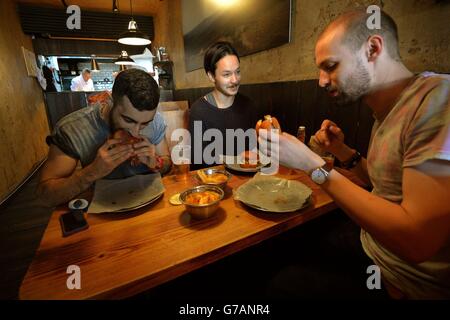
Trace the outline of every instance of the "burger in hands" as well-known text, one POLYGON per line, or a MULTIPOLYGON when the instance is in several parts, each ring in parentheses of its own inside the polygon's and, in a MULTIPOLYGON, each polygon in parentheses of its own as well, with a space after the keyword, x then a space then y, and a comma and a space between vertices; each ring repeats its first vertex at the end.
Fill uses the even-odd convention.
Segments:
MULTIPOLYGON (((141 138, 136 137, 132 136, 129 132, 123 129, 117 129, 119 130, 115 131, 112 137, 113 139, 117 139, 121 141, 119 144, 122 145, 130 145, 134 148, 134 144, 136 144, 144 140, 141 138)), ((139 159, 137 155, 133 156, 128 160, 130 161, 132 166, 136 166, 140 164, 140 163, 139 159)))
POLYGON ((279 130, 279 133, 281 133, 281 129, 280 125, 278 121, 275 117, 269 115, 265 115, 263 120, 258 120, 258 121, 255 128, 256 130, 257 135, 259 135, 259 131, 260 129, 264 129, 269 131, 273 129, 278 130, 279 130))

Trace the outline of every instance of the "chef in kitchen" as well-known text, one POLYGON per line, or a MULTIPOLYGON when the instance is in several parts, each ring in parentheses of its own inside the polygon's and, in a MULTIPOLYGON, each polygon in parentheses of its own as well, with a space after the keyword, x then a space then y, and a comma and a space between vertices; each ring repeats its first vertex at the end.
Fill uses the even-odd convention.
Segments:
POLYGON ((90 70, 85 68, 86 69, 83 69, 80 75, 72 79, 71 84, 71 91, 95 91, 93 82, 91 78, 91 72, 90 70))

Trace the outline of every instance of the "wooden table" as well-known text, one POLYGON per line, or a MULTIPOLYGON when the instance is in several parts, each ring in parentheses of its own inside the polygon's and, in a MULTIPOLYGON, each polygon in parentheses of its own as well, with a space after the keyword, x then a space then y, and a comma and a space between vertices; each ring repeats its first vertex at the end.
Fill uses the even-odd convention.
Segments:
POLYGON ((334 201, 303 173, 295 172, 287 177, 301 181, 313 190, 313 205, 294 213, 266 213, 252 209, 233 199, 232 188, 236 188, 252 177, 234 175, 228 184, 225 197, 222 201, 216 216, 205 220, 192 220, 189 214, 184 210, 184 206, 174 206, 169 203, 170 196, 193 185, 195 180, 193 171, 190 177, 184 181, 175 176, 167 176, 162 179, 166 189, 162 198, 153 204, 133 212, 117 214, 87 214, 89 229, 63 239, 58 218, 65 209, 58 209, 53 213, 36 254, 29 268, 21 286, 19 295, 21 299, 96 299, 128 297, 151 288, 211 263, 308 221, 336 208, 334 201), (66 283, 69 276, 66 269, 71 265, 78 265, 81 271, 81 289, 68 290, 66 283))

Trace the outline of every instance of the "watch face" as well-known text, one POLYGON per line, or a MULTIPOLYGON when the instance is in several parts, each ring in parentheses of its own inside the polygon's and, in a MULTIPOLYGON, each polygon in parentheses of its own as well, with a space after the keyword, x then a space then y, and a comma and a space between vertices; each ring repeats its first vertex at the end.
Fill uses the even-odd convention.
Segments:
POLYGON ((323 184, 326 180, 326 177, 324 172, 318 168, 311 173, 311 177, 313 181, 319 184, 323 184))

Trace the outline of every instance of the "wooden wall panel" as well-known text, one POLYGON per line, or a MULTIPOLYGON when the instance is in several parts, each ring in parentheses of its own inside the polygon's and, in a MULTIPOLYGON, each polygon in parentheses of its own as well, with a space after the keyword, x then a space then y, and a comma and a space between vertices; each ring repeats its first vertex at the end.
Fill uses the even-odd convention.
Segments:
POLYGON ((58 121, 66 115, 78 110, 87 106, 87 96, 85 92, 72 92, 69 91, 65 92, 51 92, 45 93, 48 120, 51 131, 58 121))
POLYGON ((46 56, 89 56, 93 54, 104 57, 112 57, 116 58, 122 50, 126 50, 129 55, 142 54, 143 50, 144 50, 142 46, 133 46, 123 45, 115 41, 94 41, 88 40, 66 39, 57 39, 35 38, 33 41, 33 47, 36 54, 40 54, 46 56))
MULTIPOLYGON (((366 155, 368 147, 373 120, 372 114, 369 108, 358 102, 344 106, 338 106, 334 104, 324 90, 318 86, 318 80, 305 80, 301 81, 282 82, 259 84, 246 84, 241 86, 240 92, 251 98, 257 107, 257 113, 261 116, 265 114, 276 116, 285 132, 295 135, 300 124, 306 127, 306 140, 320 128, 322 120, 329 119, 337 123, 345 133, 345 139, 347 144, 357 149, 361 154, 366 155)), ((181 89, 174 92, 174 100, 188 100, 190 105, 213 88, 206 88, 181 89)))
POLYGON ((45 157, 48 149, 45 143, 45 137, 49 132, 44 104, 43 93, 36 79, 28 76, 22 54, 21 46, 33 51, 30 37, 22 33, 14 1, 8 0, 0 2, 0 57, 0 76, 2 83, 0 87, 0 202, 27 176, 33 167, 45 157))
MULTIPOLYGON (((25 34, 46 37, 60 37, 102 39, 108 39, 116 41, 119 35, 126 30, 130 19, 130 15, 120 13, 92 11, 85 8, 80 7, 81 13, 81 28, 71 30, 66 27, 66 22, 69 16, 64 8, 54 7, 48 7, 40 5, 33 5, 18 3, 18 10, 22 29, 25 34)), ((150 41, 154 39, 153 17, 149 16, 145 16, 134 14, 133 18, 139 26, 139 30, 149 36, 150 41)))
MULTIPOLYGON (((102 94, 99 92, 77 92, 66 91, 62 92, 51 92, 45 93, 46 107, 48 122, 51 131, 59 120, 65 116, 71 113, 87 106, 88 104, 88 100, 91 95, 102 94)), ((160 102, 171 101, 173 100, 173 92, 170 90, 160 90, 160 102)))

